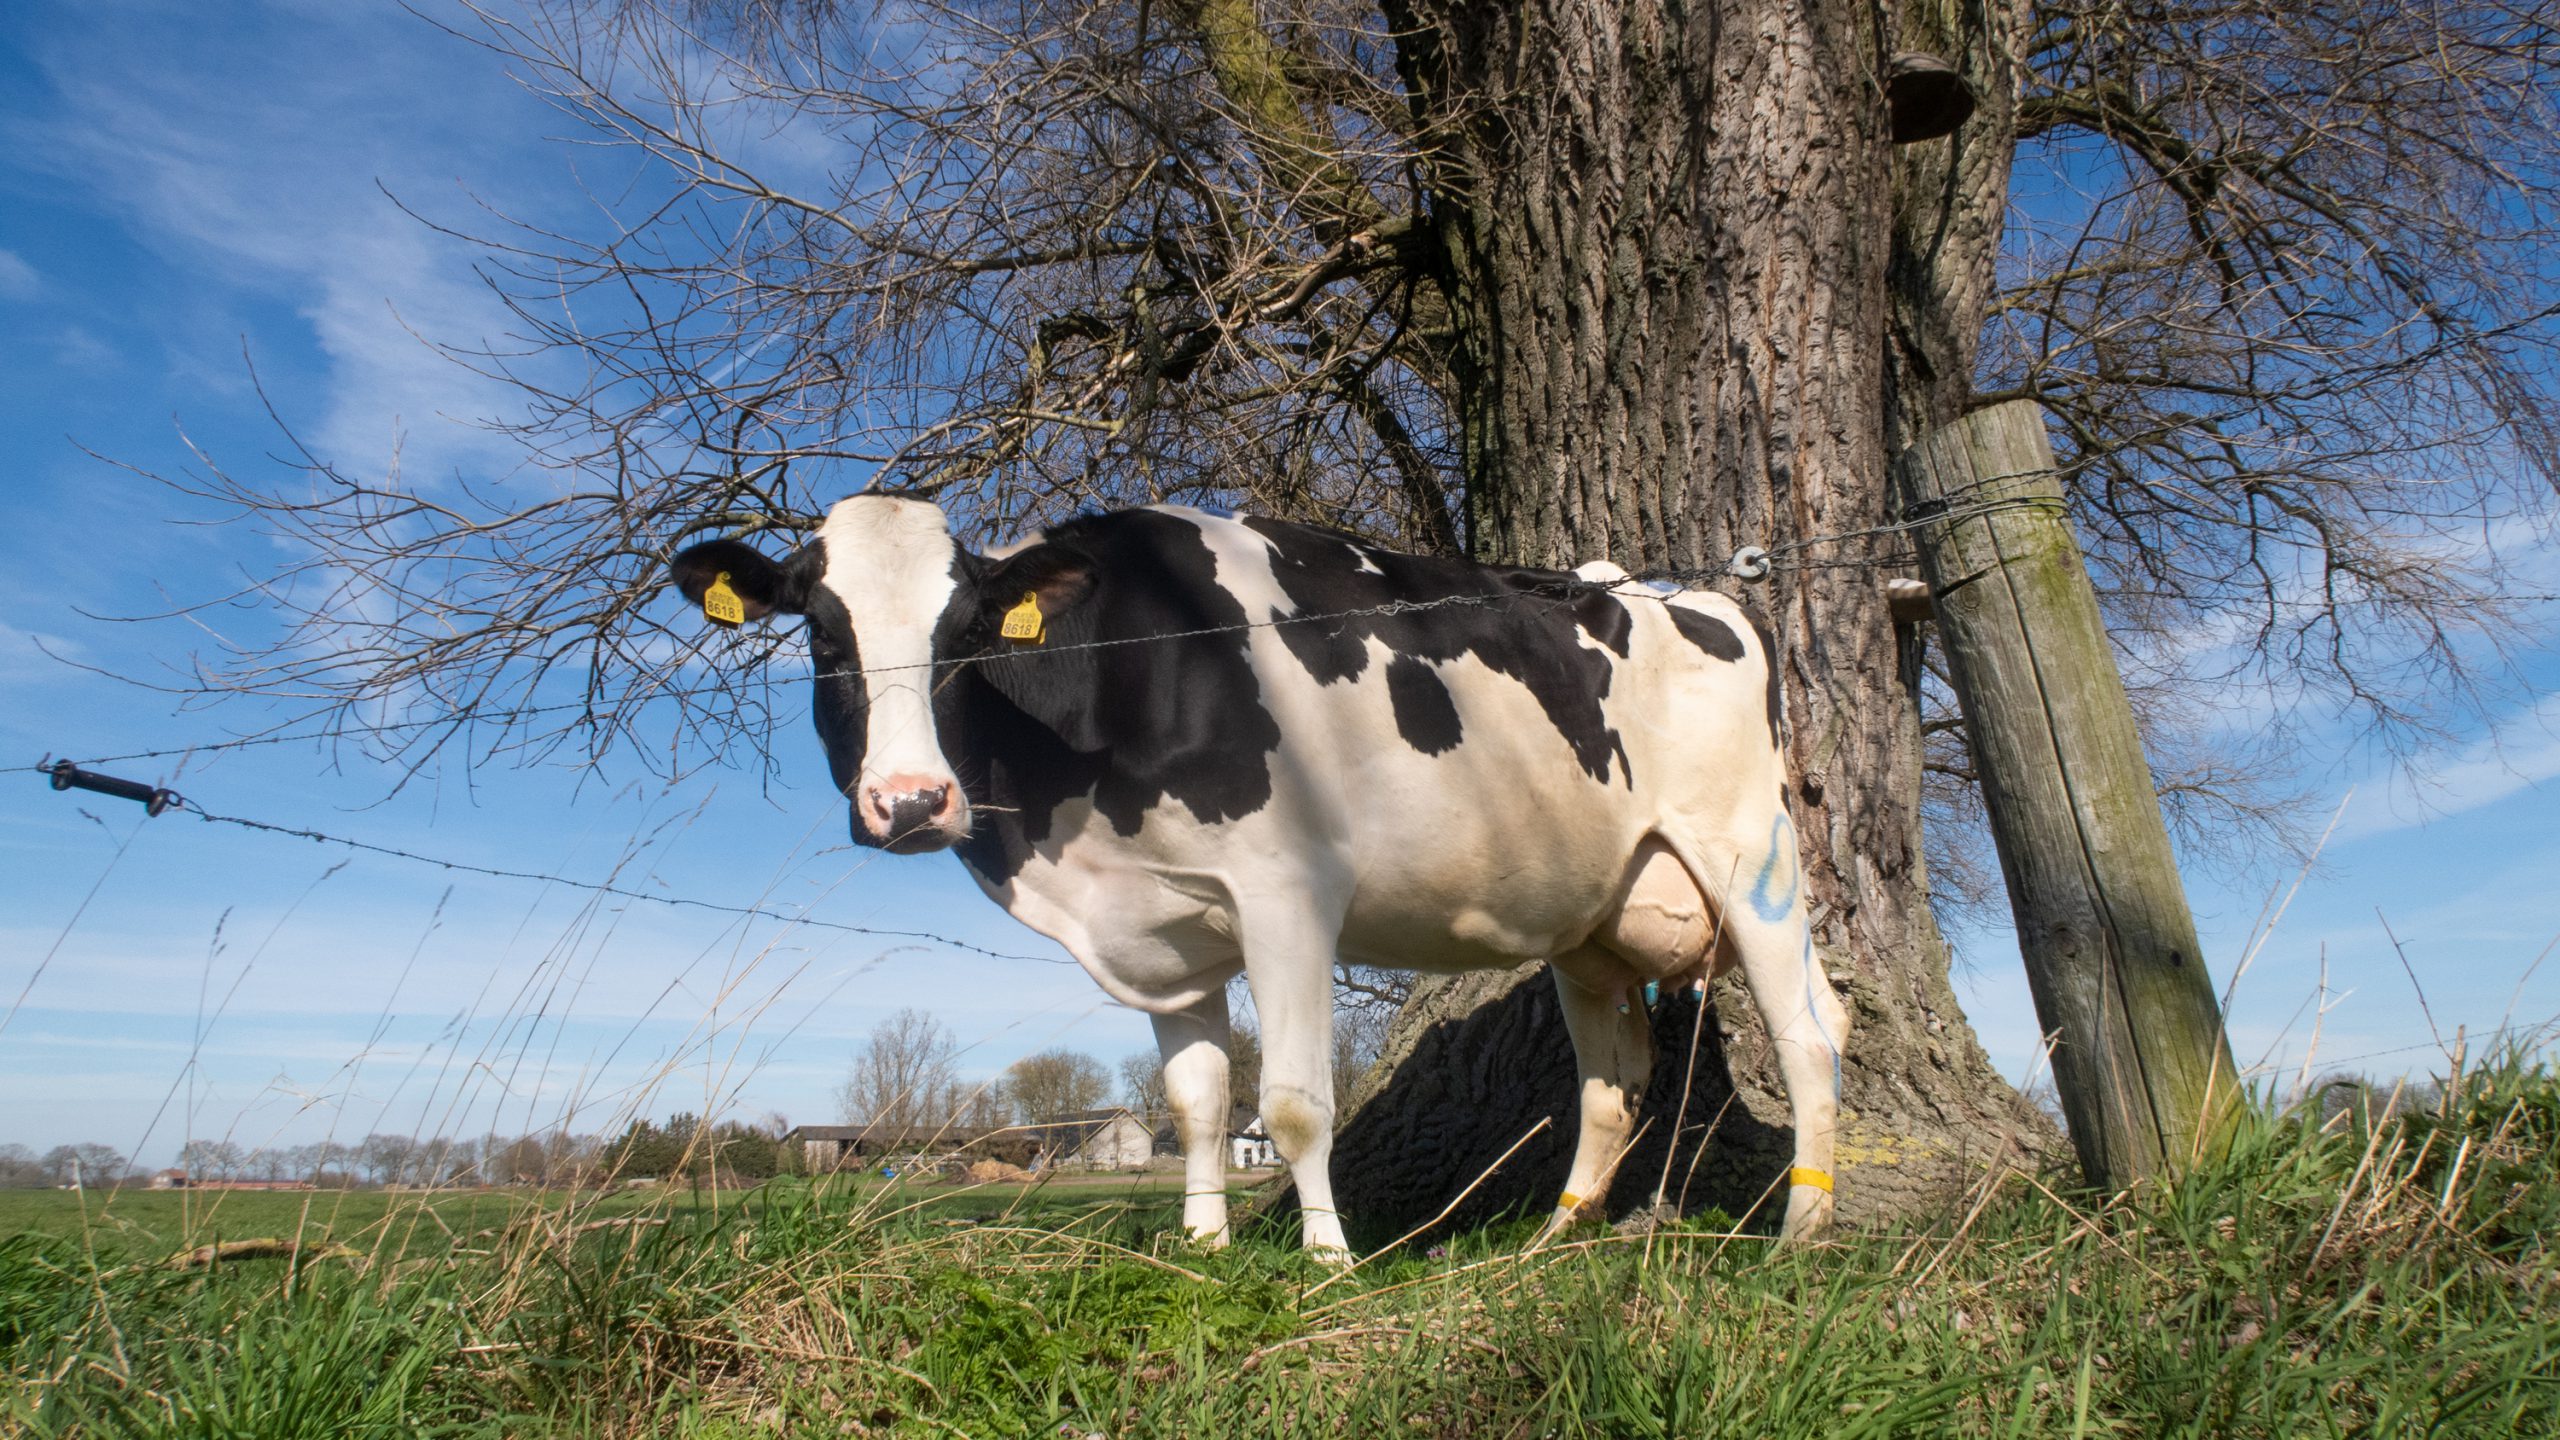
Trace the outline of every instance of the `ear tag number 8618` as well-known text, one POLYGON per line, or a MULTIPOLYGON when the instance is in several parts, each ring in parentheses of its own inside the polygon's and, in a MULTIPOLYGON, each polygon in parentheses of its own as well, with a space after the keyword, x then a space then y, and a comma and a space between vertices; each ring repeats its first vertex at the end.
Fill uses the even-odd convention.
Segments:
POLYGON ((721 572, 710 586, 706 587, 701 598, 702 609, 707 619, 724 626, 735 627, 742 625, 746 617, 742 599, 731 583, 729 572, 721 572))
POLYGON ((1026 593, 1021 602, 1005 612, 1000 629, 1001 636, 1008 640, 1041 644, 1045 638, 1044 618, 1039 607, 1036 594, 1026 593))

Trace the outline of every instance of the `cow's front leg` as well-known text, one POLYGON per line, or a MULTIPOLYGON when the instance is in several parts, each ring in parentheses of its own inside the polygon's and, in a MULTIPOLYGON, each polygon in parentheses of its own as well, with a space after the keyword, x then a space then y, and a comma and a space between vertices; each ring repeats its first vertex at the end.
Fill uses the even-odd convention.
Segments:
POLYGON ((1262 1122, 1290 1169, 1299 1196, 1304 1247, 1320 1259, 1345 1264, 1351 1257, 1333 1198, 1329 1167, 1334 1118, 1332 1082, 1334 934, 1296 936, 1282 941, 1248 938, 1246 965, 1248 980, 1262 1025, 1263 1054, 1260 1099, 1262 1122))
POLYGON ((1182 1011, 1151 1017, 1162 1060, 1165 1091, 1183 1151, 1185 1166, 1184 1228, 1191 1238, 1216 1249, 1229 1243, 1225 1173, 1229 1102, 1229 1014, 1223 985, 1182 1011))

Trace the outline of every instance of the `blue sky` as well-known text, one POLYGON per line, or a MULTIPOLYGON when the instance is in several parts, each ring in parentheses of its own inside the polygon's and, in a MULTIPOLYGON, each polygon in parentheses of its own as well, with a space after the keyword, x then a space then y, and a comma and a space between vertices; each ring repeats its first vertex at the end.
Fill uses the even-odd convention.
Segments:
MULTIPOLYGON (((635 769, 454 772, 386 799, 389 776, 300 746, 108 767, 179 788, 207 808, 469 861, 804 913, 838 924, 932 931, 1029 960, 614 901, 526 882, 478 877, 51 792, 28 771, 0 793, 0 1143, 102 1141, 161 1162, 189 1135, 264 1143, 397 1130, 611 1129, 626 1110, 714 1109, 824 1121, 858 1038, 892 1009, 924 1005, 954 1027, 979 1073, 1061 1042, 1110 1058, 1150 1045, 1147 1028, 982 899, 950 860, 850 852, 814 740, 797 724, 777 739, 781 779, 715 769, 668 788, 635 769)), ((283 475, 245 356, 283 416, 316 450, 349 467, 445 481, 508 474, 519 456, 473 421, 509 413, 510 396, 437 357, 419 336, 465 343, 504 332, 504 318, 472 274, 473 253, 397 212, 384 189, 433 214, 465 218, 478 198, 562 225, 592 223, 579 186, 611 187, 613 163, 554 142, 564 124, 492 60, 391 5, 31 2, 0 12, 0 462, 0 508, 21 560, 0 573, 0 736, 16 759, 166 749, 255 727, 255 711, 174 711, 167 698, 75 667, 146 675, 259 623, 254 613, 140 626, 100 620, 214 592, 277 558, 255 534, 188 524, 206 512, 138 474, 219 464, 245 475, 283 475)), ((2298 1058, 2325 956, 2333 994, 2321 1051, 2385 1073, 2430 1063, 2429 1030, 2375 912, 2399 934, 2440 1028, 2493 1026, 2560 922, 2551 778, 2560 775, 2560 666, 2527 654, 2516 699, 2495 724, 2421 759, 2425 788, 2348 749, 2310 759, 2314 783, 2353 800, 2326 855, 2241 983, 2231 1025, 2242 1060, 2298 1058)), ((1986 1045, 2013 1074, 2028 1066, 2036 1031, 2013 947, 1996 932, 1969 942, 1959 984, 1986 1045)), ((2279 874, 2188 874, 2217 976, 2228 977, 2279 874)), ((2560 1011, 2560 960, 2525 981, 2512 1013, 2535 1021, 2560 1011)))

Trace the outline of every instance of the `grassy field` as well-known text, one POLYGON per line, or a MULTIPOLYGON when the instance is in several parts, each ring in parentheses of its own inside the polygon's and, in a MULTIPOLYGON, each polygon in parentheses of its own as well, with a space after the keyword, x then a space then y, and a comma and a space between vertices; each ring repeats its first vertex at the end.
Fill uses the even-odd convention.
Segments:
MULTIPOLYGON (((342 1243, 372 1256, 386 1251, 395 1258, 449 1253, 460 1238, 509 1223, 526 1210, 575 1211, 575 1223, 632 1214, 683 1215, 703 1212, 714 1221, 734 1210, 749 1224, 766 1200, 759 1191, 717 1191, 678 1186, 660 1190, 632 1188, 606 1195, 522 1190, 473 1190, 431 1193, 370 1190, 297 1192, 120 1190, 116 1191, 0 1190, 0 1238, 23 1235, 72 1240, 83 1238, 102 1253, 131 1258, 163 1257, 183 1248, 246 1237, 299 1237, 307 1243, 342 1243)), ((1178 1217, 1181 1182, 1179 1175, 1063 1175, 1035 1186, 955 1187, 937 1180, 916 1184, 851 1177, 829 1179, 824 1192, 834 1201, 905 1210, 928 1219, 985 1219, 1006 1215, 1043 1221, 1118 1205, 1178 1217)))
POLYGON ((0 1427, 34 1435, 452 1435, 1473 1436, 2277 1436, 2560 1435, 2560 1077, 2516 1062, 2462 1078, 2436 1109, 2373 1125, 2259 1113, 2233 1151, 2173 1189, 2094 1206, 2022 1177, 1911 1230, 1784 1252, 1711 1216, 1644 1237, 1595 1230, 1526 1254, 1524 1225, 1461 1236, 1441 1253, 1379 1255, 1346 1276, 1309 1265, 1277 1230, 1204 1255, 1171 1237, 1179 1188, 1165 1181, 1047 1189, 776 1185, 713 1205, 682 1191, 636 1198, 233 1196, 204 1216, 167 1196, 123 1196, 84 1232, 71 1196, 13 1197, 0 1217, 0 1427), (304 1222, 303 1200, 355 1257, 174 1270, 160 1263, 178 1242, 304 1222))

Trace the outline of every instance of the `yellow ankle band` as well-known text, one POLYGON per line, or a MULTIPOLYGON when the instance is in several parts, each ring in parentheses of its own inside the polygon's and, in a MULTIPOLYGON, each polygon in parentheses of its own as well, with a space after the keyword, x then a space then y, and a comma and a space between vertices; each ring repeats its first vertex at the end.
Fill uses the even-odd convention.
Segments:
POLYGON ((1811 1168, 1797 1167, 1789 1169, 1788 1176, 1790 1185, 1806 1186, 1819 1189, 1827 1193, 1833 1191, 1834 1185, 1833 1177, 1826 1171, 1811 1168))

